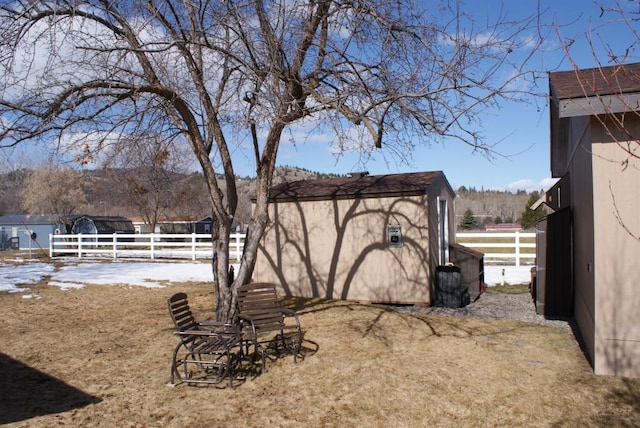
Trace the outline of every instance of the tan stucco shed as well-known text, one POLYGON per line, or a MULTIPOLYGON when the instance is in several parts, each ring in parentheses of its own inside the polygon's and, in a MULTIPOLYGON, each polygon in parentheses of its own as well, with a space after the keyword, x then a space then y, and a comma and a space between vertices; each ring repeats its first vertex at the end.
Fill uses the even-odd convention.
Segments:
POLYGON ((280 184, 271 189, 269 206, 270 224, 263 238, 253 280, 271 282, 281 287, 281 292, 287 295, 392 303, 430 304, 432 299, 432 275, 436 266, 449 261, 449 243, 455 241, 453 201, 454 193, 442 171, 371 176, 365 173, 354 174, 350 177, 299 181, 280 184))

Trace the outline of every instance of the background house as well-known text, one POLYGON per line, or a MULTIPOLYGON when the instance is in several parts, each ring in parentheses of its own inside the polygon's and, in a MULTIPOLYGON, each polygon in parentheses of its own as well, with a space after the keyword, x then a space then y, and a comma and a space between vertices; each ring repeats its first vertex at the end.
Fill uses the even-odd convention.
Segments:
POLYGON ((16 250, 20 249, 22 250, 43 248, 48 250, 49 244, 49 234, 64 232, 64 226, 59 224, 56 216, 44 215, 22 215, 10 215, 0 216, 0 250, 7 250, 11 249, 16 250))
MULTIPOLYGON (((210 234, 212 231, 212 216, 207 216, 197 219, 185 219, 181 220, 173 219, 160 219, 153 228, 141 218, 136 218, 132 220, 136 233, 149 233, 172 234, 189 234, 193 233, 200 234, 210 234)), ((234 220, 231 228, 232 232, 242 233, 246 233, 246 225, 242 225, 234 220)))
MULTIPOLYGON (((418 173, 371 176, 361 172, 351 177, 296 181, 281 184, 271 189, 269 211, 271 223, 264 235, 253 280, 277 283, 287 295, 395 303, 430 304, 432 300, 433 274, 436 266, 450 261, 450 243, 455 241, 453 202, 454 193, 442 172, 422 172, 418 173)), ((478 289, 478 261, 476 258, 474 282, 473 291, 478 289)))
POLYGON ((91 234, 111 234, 116 233, 131 234, 135 232, 130 220, 124 217, 77 215, 70 216, 67 223, 63 224, 58 220, 58 216, 50 215, 31 215, 21 214, 15 215, 0 216, 0 249, 4 250, 9 249, 19 250, 34 249, 49 249, 49 234, 74 234, 78 233, 91 234))
MULTIPOLYGON (((640 64, 550 73, 551 117, 551 176, 562 179, 546 194, 547 204, 556 211, 548 216, 544 232, 546 236, 546 267, 543 289, 546 293, 545 304, 557 304, 556 298, 549 298, 549 293, 559 295, 560 301, 569 296, 569 309, 573 314, 596 374, 640 377, 640 294, 638 264, 640 225, 640 168, 638 139, 640 135, 640 64)), ((563 313, 567 308, 561 303, 556 310, 563 313)))

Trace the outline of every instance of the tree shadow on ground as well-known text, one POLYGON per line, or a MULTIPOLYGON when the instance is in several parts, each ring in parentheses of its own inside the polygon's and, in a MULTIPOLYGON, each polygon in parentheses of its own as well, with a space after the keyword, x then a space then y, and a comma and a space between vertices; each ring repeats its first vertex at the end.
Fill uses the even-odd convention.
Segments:
POLYGON ((294 310, 300 315, 328 311, 333 311, 341 307, 349 311, 360 310, 370 311, 372 318, 364 325, 356 328, 362 333, 363 337, 374 334, 383 343, 387 343, 389 338, 385 337, 384 328, 377 327, 386 315, 393 315, 404 321, 410 329, 415 322, 422 324, 433 337, 444 337, 449 336, 466 337, 490 335, 512 331, 516 327, 492 327, 484 326, 468 327, 456 318, 447 316, 402 312, 397 309, 400 305, 368 303, 363 304, 356 301, 324 299, 320 298, 309 298, 288 296, 280 300, 284 307, 294 310))
MULTIPOLYGON (((622 379, 621 385, 615 388, 606 395, 607 399, 620 404, 622 406, 630 407, 636 415, 640 415, 640 383, 632 379, 622 379)), ((638 420, 631 422, 623 417, 612 412, 605 412, 596 418, 595 422, 600 426, 609 426, 630 427, 637 426, 638 420)))
POLYGON ((50 414, 63 412, 100 402, 100 399, 77 389, 47 374, 26 365, 0 352, 0 425, 27 420, 34 417, 50 414))

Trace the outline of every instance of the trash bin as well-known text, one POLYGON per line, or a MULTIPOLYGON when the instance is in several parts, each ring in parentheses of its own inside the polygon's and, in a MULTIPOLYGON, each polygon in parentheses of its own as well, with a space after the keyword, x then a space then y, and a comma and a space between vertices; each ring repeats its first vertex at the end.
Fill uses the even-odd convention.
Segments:
POLYGON ((457 308, 463 307, 469 304, 470 298, 468 287, 462 285, 461 276, 461 271, 460 267, 453 265, 441 265, 436 267, 435 282, 435 293, 434 306, 457 308))

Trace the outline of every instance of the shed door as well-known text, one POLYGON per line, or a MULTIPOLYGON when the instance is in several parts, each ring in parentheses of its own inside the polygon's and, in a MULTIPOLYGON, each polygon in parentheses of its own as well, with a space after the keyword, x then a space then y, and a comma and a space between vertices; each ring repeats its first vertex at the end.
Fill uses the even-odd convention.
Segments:
POLYGON ((570 208, 565 208, 547 216, 546 253, 546 272, 544 296, 545 304, 544 314, 548 317, 569 317, 573 315, 572 234, 571 213, 570 208))

